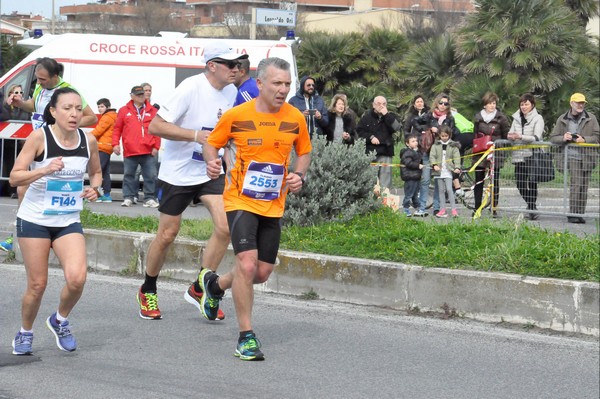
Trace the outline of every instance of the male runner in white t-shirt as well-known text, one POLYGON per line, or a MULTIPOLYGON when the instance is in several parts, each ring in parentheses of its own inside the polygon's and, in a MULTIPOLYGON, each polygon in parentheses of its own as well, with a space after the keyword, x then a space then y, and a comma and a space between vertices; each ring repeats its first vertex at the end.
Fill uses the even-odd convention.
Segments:
MULTIPOLYGON (((199 197, 210 213, 215 227, 202 256, 202 267, 216 271, 229 245, 229 231, 222 196, 224 188, 224 175, 213 181, 206 174, 206 166, 202 154, 202 146, 222 114, 233 106, 237 92, 234 82, 240 59, 247 58, 247 54, 237 54, 227 43, 219 41, 204 48, 205 72, 186 79, 177 87, 172 97, 164 103, 150 125, 150 133, 164 139, 164 151, 158 176, 157 189, 160 216, 157 234, 149 247, 146 265, 145 280, 137 294, 141 317, 145 319, 161 319, 161 313, 158 306, 156 281, 166 258, 167 251, 179 232, 183 212, 194 198, 199 197)), ((185 294, 185 299, 200 309, 201 298, 203 294, 197 279, 185 294)), ((216 319, 224 319, 221 311, 216 319)))

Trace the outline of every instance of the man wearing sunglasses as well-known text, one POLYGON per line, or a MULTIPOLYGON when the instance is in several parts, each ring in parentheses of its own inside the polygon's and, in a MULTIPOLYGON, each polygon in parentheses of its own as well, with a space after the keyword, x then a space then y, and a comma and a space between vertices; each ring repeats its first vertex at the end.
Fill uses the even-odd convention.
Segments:
POLYGON ((295 96, 289 99, 289 103, 301 111, 305 117, 311 139, 313 138, 315 134, 324 134, 323 129, 328 126, 328 113, 323 99, 319 95, 315 86, 315 80, 309 76, 306 76, 300 79, 300 87, 295 96))
MULTIPOLYGON (((149 127, 150 133, 165 140, 157 184, 158 209, 160 213, 158 232, 149 247, 146 265, 145 279, 137 294, 140 318, 149 319, 161 319, 161 313, 158 306, 157 291, 157 279, 166 259, 167 251, 179 232, 183 211, 195 198, 199 198, 210 213, 214 226, 213 232, 202 255, 202 267, 216 271, 227 249, 229 242, 229 231, 223 203, 224 177, 222 170, 218 179, 211 179, 207 176, 203 153, 203 146, 222 114, 233 106, 237 92, 234 83, 241 59, 248 58, 247 54, 240 54, 223 41, 214 41, 203 50, 205 72, 185 79, 175 90, 171 98, 164 102, 149 127)), ((197 279, 184 294, 185 299, 199 309, 203 292, 197 279)), ((221 310, 216 319, 223 319, 224 315, 221 310)))

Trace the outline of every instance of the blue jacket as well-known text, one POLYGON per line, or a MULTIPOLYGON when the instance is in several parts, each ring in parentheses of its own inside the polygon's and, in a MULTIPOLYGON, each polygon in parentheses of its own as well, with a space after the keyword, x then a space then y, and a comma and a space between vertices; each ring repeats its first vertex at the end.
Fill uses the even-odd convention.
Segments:
POLYGON ((303 87, 306 80, 309 78, 315 80, 309 76, 305 76, 300 81, 300 87, 296 94, 287 102, 302 112, 307 109, 317 109, 321 115, 321 119, 317 119, 314 115, 310 115, 306 116, 306 120, 311 140, 314 134, 323 134, 323 129, 327 127, 329 122, 327 110, 323 99, 316 90, 313 95, 308 98, 308 103, 309 107, 307 108, 307 101, 304 95, 303 87))

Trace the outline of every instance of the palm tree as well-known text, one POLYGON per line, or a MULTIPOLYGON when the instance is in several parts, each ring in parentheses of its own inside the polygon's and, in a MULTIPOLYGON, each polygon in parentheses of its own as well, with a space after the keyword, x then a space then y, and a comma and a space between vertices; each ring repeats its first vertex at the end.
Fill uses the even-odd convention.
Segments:
POLYGON ((396 66, 408 49, 409 45, 408 41, 405 36, 400 33, 389 30, 379 29, 373 29, 365 34, 362 45, 361 58, 358 63, 363 70, 363 76, 365 84, 369 85, 377 83, 382 83, 397 86, 400 82, 399 72, 396 66))
POLYGON ((562 114, 569 108, 569 98, 575 92, 580 92, 585 94, 588 102, 585 109, 597 116, 600 115, 600 99, 598 95, 600 92, 600 65, 599 60, 600 40, 596 37, 591 41, 585 41, 573 43, 572 51, 576 54, 575 67, 576 72, 574 77, 557 89, 551 92, 546 95, 547 105, 543 113, 545 119, 552 125, 557 119, 562 114))
POLYGON ((408 104, 414 95, 419 93, 431 100, 438 94, 442 92, 450 92, 460 75, 459 64, 455 54, 455 44, 449 33, 429 39, 424 43, 415 44, 404 57, 399 66, 402 77, 403 94, 400 99, 401 104, 408 104))
POLYGON ((363 115, 365 111, 370 110, 372 106, 373 99, 377 96, 381 95, 387 98, 388 102, 388 109, 389 109, 395 112, 396 103, 393 94, 388 85, 381 83, 381 82, 367 86, 357 81, 340 87, 339 90, 346 94, 348 99, 349 107, 353 109, 359 118, 363 115))
POLYGON ((574 68, 575 56, 570 50, 574 41, 585 40, 585 35, 578 27, 574 13, 564 6, 563 0, 539 0, 517 1, 495 0, 477 0, 475 4, 478 11, 467 16, 466 23, 457 36, 457 50, 465 75, 486 75, 491 79, 502 79, 504 87, 513 87, 524 81, 529 82, 530 90, 540 94, 554 90, 573 77, 575 72, 574 68))
MULTIPOLYGON (((461 114, 472 120, 473 115, 482 109, 481 99, 487 91, 496 93, 499 97, 497 105, 500 110, 506 114, 510 115, 519 107, 519 96, 529 90, 529 84, 525 81, 519 81, 516 86, 506 87, 502 79, 491 78, 483 74, 467 76, 456 84, 452 92, 453 105, 461 114)), ((545 107, 542 101, 536 101, 536 105, 539 110, 545 107)))
MULTIPOLYGON (((565 102, 574 91, 589 92, 596 97, 598 88, 598 43, 592 45, 579 25, 577 17, 565 4, 563 0, 532 0, 524 1, 488 0, 476 0, 477 12, 468 16, 464 27, 460 29, 457 38, 457 49, 465 76, 464 80, 456 86, 456 92, 464 95, 474 87, 468 87, 474 82, 488 80, 487 85, 479 88, 479 92, 496 87, 499 96, 507 102, 507 113, 518 107, 516 100, 520 94, 528 90, 539 96, 538 107, 542 113, 549 129, 565 106, 565 102)), ((472 108, 472 100, 459 99, 466 108, 472 108)))
POLYGON ((335 93, 340 85, 347 84, 359 76, 356 75, 360 68, 357 61, 361 50, 360 40, 355 35, 331 35, 322 31, 305 35, 296 55, 300 76, 309 75, 314 78, 320 91, 324 94, 330 95, 335 93))
POLYGON ((595 0, 565 0, 566 5, 574 12, 576 13, 580 21, 580 25, 585 29, 590 19, 600 15, 599 1, 595 0))

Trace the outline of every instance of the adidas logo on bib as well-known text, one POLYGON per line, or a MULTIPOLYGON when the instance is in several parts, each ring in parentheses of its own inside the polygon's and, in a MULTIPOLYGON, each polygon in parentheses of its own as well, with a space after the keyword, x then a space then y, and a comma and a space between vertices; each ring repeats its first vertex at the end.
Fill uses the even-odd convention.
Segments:
POLYGON ((71 187, 69 183, 67 183, 61 187, 61 191, 72 191, 71 187))
POLYGON ((273 171, 270 165, 266 165, 268 166, 264 167, 261 171, 266 173, 273 174, 273 171))

